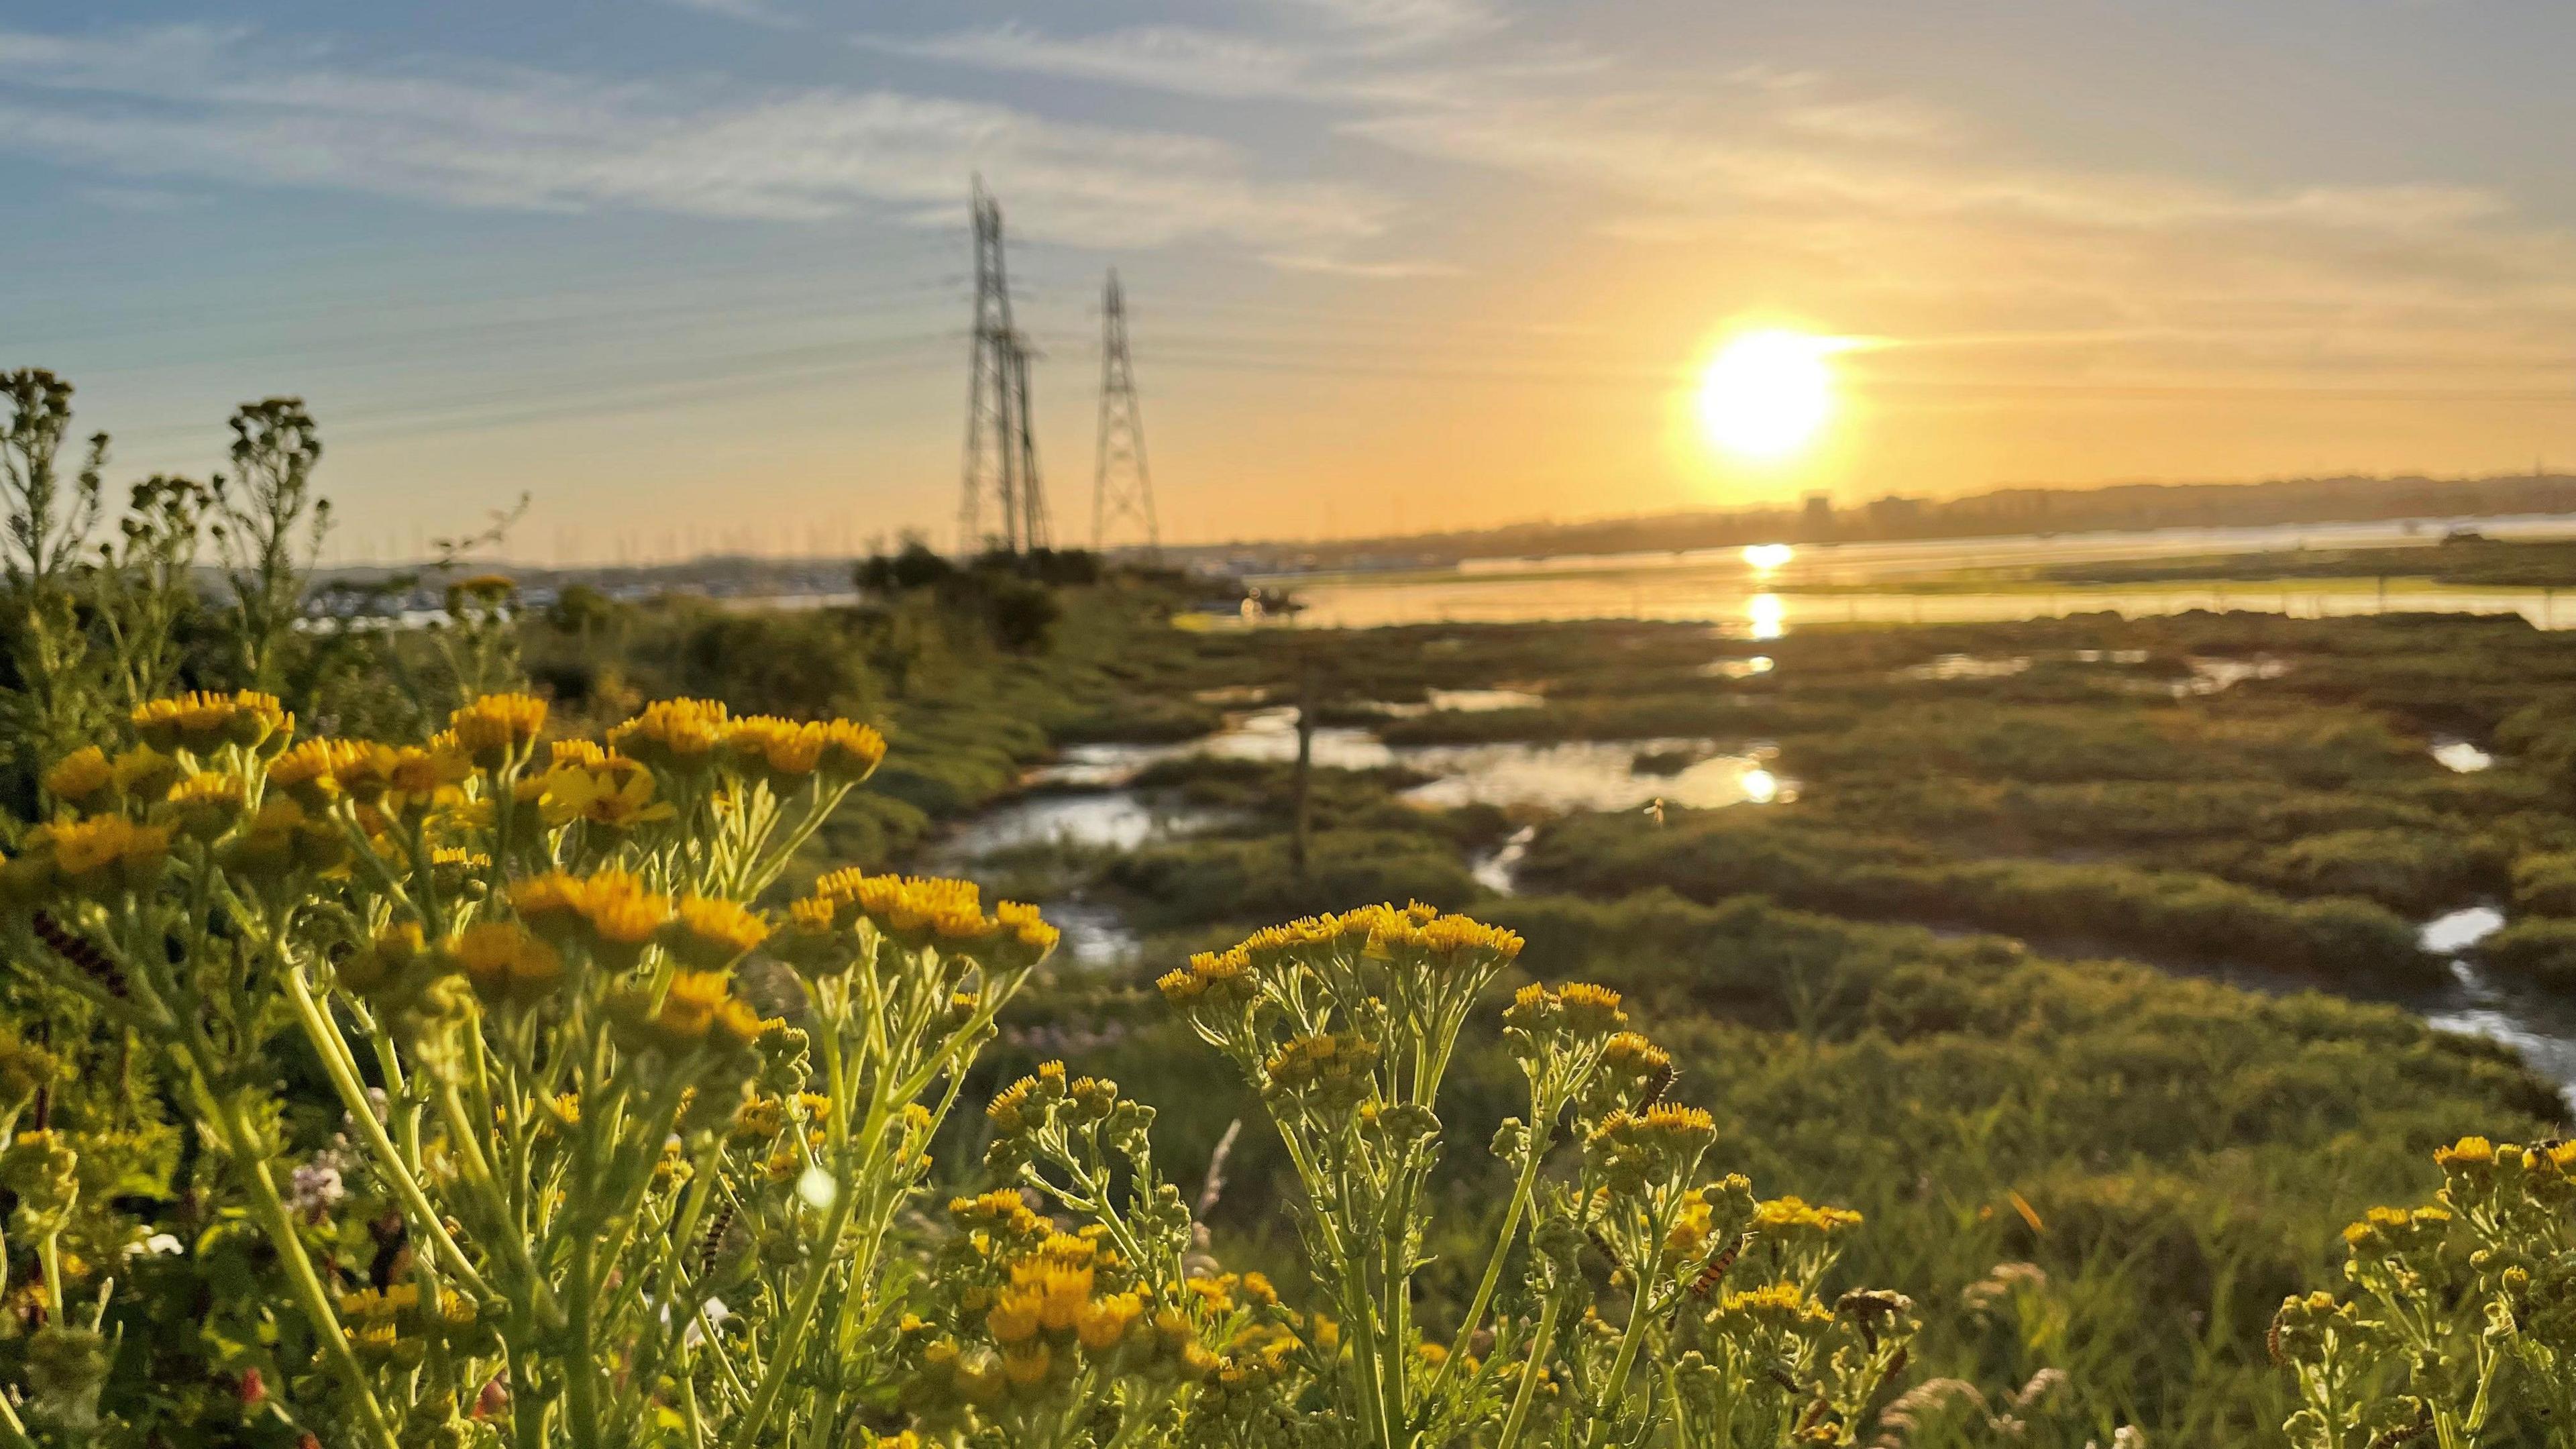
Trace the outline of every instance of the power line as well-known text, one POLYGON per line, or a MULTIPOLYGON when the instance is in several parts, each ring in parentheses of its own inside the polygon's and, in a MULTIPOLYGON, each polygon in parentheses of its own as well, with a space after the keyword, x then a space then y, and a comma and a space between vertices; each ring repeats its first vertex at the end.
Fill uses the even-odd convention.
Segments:
POLYGON ((1102 372, 1096 454, 1093 548, 1105 548, 1111 530, 1131 518, 1142 530, 1148 559, 1159 559, 1159 534, 1130 355, 1122 290, 1115 269, 1108 272, 1103 295, 1102 372))
POLYGON ((977 175, 970 190, 977 268, 966 438, 961 480, 959 550, 966 554, 991 545, 1012 552, 1049 547, 1047 514, 1031 431, 1028 339, 1013 324, 1000 207, 977 175), (988 492, 998 508, 997 529, 987 531, 982 513, 988 492))

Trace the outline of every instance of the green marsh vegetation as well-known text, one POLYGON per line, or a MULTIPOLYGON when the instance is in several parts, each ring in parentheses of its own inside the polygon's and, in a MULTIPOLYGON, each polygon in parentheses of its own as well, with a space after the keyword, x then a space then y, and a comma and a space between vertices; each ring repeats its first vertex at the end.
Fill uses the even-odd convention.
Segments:
MULTIPOLYGON (((1619 624, 1390 630, 1269 641, 1268 699, 1294 698, 1299 648, 1332 680, 1323 717, 1401 745, 1696 737, 1720 752, 1765 746, 1794 803, 1530 819, 1490 807, 1430 812, 1401 801, 1408 767, 1317 772, 1315 852, 1336 874, 1302 886, 1288 869, 1294 771, 1279 763, 1182 756, 1148 767, 1135 784, 1222 812, 1207 833, 1121 853, 1048 852, 1047 873, 1123 902, 1159 958, 1224 937, 1232 923, 1337 894, 1476 889, 1465 870, 1523 823, 1536 824, 1512 897, 1475 908, 1527 935, 1547 962, 1632 991, 1686 1028, 1675 1051, 1733 1139, 1764 1162, 1800 1164, 1891 1231, 1867 1244, 1867 1275, 1932 1304, 1918 1362, 1977 1388, 1917 1426, 1923 1443, 1987 1428, 2043 1368, 2046 1405, 2020 1417, 2039 1442, 2102 1442, 2124 1423, 2171 1442, 2269 1443, 2295 1395, 2269 1363, 2265 1333, 2282 1295, 2333 1275, 2345 1225, 2372 1203, 2416 1195, 2432 1148, 2473 1130, 2546 1138, 2568 1114, 2562 1096, 2497 1045, 2439 1033, 2385 1000, 2447 987, 2450 967, 2416 944, 2422 919, 2485 900, 2515 913, 2480 959, 2493 973, 2536 971, 2517 939, 2576 937, 2562 922, 2574 783, 2553 722, 2576 697, 2576 654, 2517 620, 2391 617, 2328 622, 2208 615, 1948 628, 1829 630, 1755 643, 1685 626, 1619 624), (1541 690, 1539 707, 1385 716, 1364 704, 1488 686, 1541 690), (2428 749, 2461 738, 2496 751, 2492 769, 2456 773, 2428 749), (2199 978, 2220 973, 2306 990, 2257 994, 2199 978), (2000 666, 1942 670, 1945 655, 2000 666)), ((1104 1062, 1167 1097, 1169 1050, 1114 983, 1088 983, 1056 1005, 1097 1028, 1104 1062)), ((1165 1121, 1190 1147, 1213 1142, 1243 1106, 1203 1093, 1165 1121)), ((1265 1202, 1277 1164, 1250 1140, 1232 1149, 1232 1190, 1265 1202)), ((1218 1225, 1260 1239, 1260 1214, 1219 1208, 1218 1225)))
MULTIPOLYGON (((297 735, 373 738, 398 770, 447 771, 434 734, 453 720, 507 747, 454 780, 457 842, 350 897, 369 914, 435 896, 438 937, 492 900, 492 926, 543 914, 509 882, 526 861, 470 805, 554 738, 596 737, 670 695, 710 702, 646 716, 655 749, 749 713, 788 755, 738 767, 727 790, 785 789, 805 724, 866 719, 892 741, 882 767, 792 851, 719 812, 673 824, 649 807, 697 788, 674 752, 643 797, 577 769, 543 838, 579 876, 580 940, 483 935, 455 958, 492 979, 424 1014, 403 938, 314 926, 254 964, 204 947, 255 918, 227 915, 172 960, 124 955, 120 978, 202 993, 218 1037, 176 1045, 24 917, 4 998, 13 1127, 61 1135, 11 1157, 9 1308, 0 1371, 46 1442, 296 1442, 309 1421, 373 1442, 543 1442, 631 1423, 623 1442, 853 1442, 995 1431, 1006 1403, 1018 1442, 1104 1443, 1068 1373, 1124 1407, 1166 1402, 1190 1356, 1176 1334, 1118 1360, 1150 1293, 1195 1303, 1188 1338, 1261 1380, 1243 1422, 1283 1435, 1282 1403, 1392 1444, 1397 1408, 1470 1443, 1600 1439, 1510 1357, 1578 1276, 1613 1319, 1648 1301, 1618 1285, 1647 1235, 1588 1243, 1554 1203, 1550 1273, 1505 1226, 1517 1184, 1600 1171, 1500 1130, 1533 1103, 1500 992, 1582 978, 1620 991, 1678 1069, 1666 1093, 1710 1112, 1710 1164, 1863 1212, 1831 1256, 1750 1258, 1830 1305, 1866 1283, 1902 1292, 1921 1321, 1899 1383, 1805 1359, 1737 1442, 1776 1443, 1799 1424, 1891 1444, 2273 1443, 2304 1404, 2303 1444, 2411 1428, 2392 1392, 2409 1388, 2450 1443, 2545 1443, 2541 1327, 2455 1371, 2316 1347, 2331 1304, 2290 1325, 2287 1373, 2264 1343, 2284 1297, 2336 1278, 2363 1209, 2422 1196, 2432 1150, 2472 1133, 2542 1141, 2566 1104, 2509 1053, 2364 999, 2438 978, 2410 923, 2481 898, 2515 911, 2487 964, 2546 975, 2538 939, 2569 933, 2576 663, 2527 627, 2475 620, 2083 619, 1967 629, 1829 630, 1755 644, 1695 628, 1614 624, 1327 635, 1194 633, 1170 627, 1170 580, 884 563, 862 607, 791 614, 577 596, 526 610, 505 578, 458 576, 447 623, 420 631, 280 627, 274 601, 309 588, 318 442, 284 403, 245 411, 238 491, 158 479, 114 519, 109 553, 61 544, 69 508, 109 512, 47 383, 21 375, 11 478, 27 547, 9 578, 12 858, 62 851, 30 824, 108 787, 62 765, 100 739, 126 873, 109 892, 44 901, 118 951, 115 919, 198 920, 206 898, 159 884, 232 871, 240 856, 146 848, 182 804, 230 835, 221 778, 160 801, 118 734, 137 703, 208 690, 208 775, 276 780, 266 741, 233 740, 233 723, 294 712, 297 735), (950 1025, 1000 1033, 956 1094, 1044 1102, 1040 1117, 957 1112, 844 1155, 850 1084, 793 1098, 792 1052, 763 1057, 777 1116, 822 1133, 826 1190, 723 1148, 698 1181, 738 1183, 743 1233, 690 1238, 745 1322, 641 1311, 640 1276, 580 1256, 591 1218, 546 1219, 528 1244, 603 1289, 591 1339, 677 1367, 660 1383, 591 1373, 479 1185, 437 1178, 399 1124, 440 1126, 443 1104, 414 1096, 374 1135, 356 1115, 383 1064, 428 1070, 454 1011, 526 1007, 491 971, 627 951, 605 924, 697 890, 691 952, 786 925, 789 896, 884 915, 998 922, 839 871, 903 863, 1074 742, 1186 744, 1241 706, 1299 700, 1393 745, 1675 739, 1753 750, 1796 789, 1782 804, 1539 818, 1512 807, 1419 808, 1412 763, 1298 776, 1290 764, 1167 752, 1133 783, 1205 810, 1205 834, 1119 852, 1035 846, 997 866, 1039 888, 1117 904, 1146 936, 1143 974, 1021 969, 950 1025), (1403 1221, 1421 1256, 1319 1284, 1312 1150, 1366 1099, 1264 1100, 1285 1046, 1172 1010, 1149 979, 1285 916, 1413 895, 1470 910, 1528 944, 1478 964, 1494 1000, 1440 1010, 1439 1152, 1407 1137, 1403 1221), (947 1284, 914 1297, 928 1332, 850 1309, 852 1355, 800 1358, 807 1307, 853 1302, 815 1197, 943 1242, 879 1190, 897 1178, 973 1195, 1016 1153, 1097 1178, 1074 1217, 1187 1259, 1151 1282, 1098 1278, 1029 1322, 947 1284), (1141 1145, 1049 1137, 1086 1072, 1158 1107, 1141 1145), (475 1277, 519 1284, 516 1303, 404 1360, 405 1325, 475 1277), (1315 1310, 1395 1331, 1361 1375, 1316 1358, 1315 1310), (1385 715, 1438 689, 1529 689, 1540 706, 1385 715), (255 989, 284 965, 336 991, 323 1022, 255 989), (1313 1292, 1188 1287, 1199 1253, 1313 1292), (695 871, 630 889, 625 829, 695 871), (1515 895, 1493 897, 1473 868, 1529 826, 1515 895), (2459 775, 2426 755, 2437 737, 2482 743, 2498 764, 2459 775), (2234 967, 2318 989, 2260 996, 2189 974, 2234 967), (1195 1195, 1185 1216, 1111 1189, 1160 1181, 1195 1195), (230 554, 196 531, 218 516, 268 543, 230 554), (315 1332, 345 1310, 383 1341, 315 1332), (527 1375, 492 1394, 492 1344, 527 1375)), ((1753 1378, 1689 1380, 1661 1314, 1593 1327, 1563 1362, 1583 1394, 1637 1406, 1615 1443, 1661 1434, 1654 1404, 1748 1402, 1753 1378)), ((513 1100, 514 1133, 598 1148, 579 1173, 686 1212, 686 1183, 641 1169, 662 1139, 608 1103, 634 1081, 581 1077, 584 1111, 513 1100)), ((889 1042, 852 1010, 836 967, 807 973, 822 1020, 852 1051, 948 1051, 940 1033, 889 1042)), ((1367 951, 1309 939, 1279 982, 1375 968, 1367 951)), ((2539 1291, 2497 1273, 2446 1288, 2449 1308, 2539 1291)), ((1655 1214, 1735 1211, 1665 1175, 1655 1214)), ((1286 1092, 1350 1091, 1306 1044, 1286 1092)), ((1032 1241, 1001 1287, 1077 1270, 1032 1241)), ((2529 1254, 2545 1228, 2477 1223, 2529 1254)), ((1361 912, 1352 942, 1416 929, 1361 912)), ((951 985, 926 947, 904 980, 951 985)), ((1708 1226, 1669 1253, 1714 1264, 1708 1226)), ((744 1063, 687 1055, 709 1083, 744 1063)), ((1651 1300, 1684 1307, 1693 1267, 1651 1300)))

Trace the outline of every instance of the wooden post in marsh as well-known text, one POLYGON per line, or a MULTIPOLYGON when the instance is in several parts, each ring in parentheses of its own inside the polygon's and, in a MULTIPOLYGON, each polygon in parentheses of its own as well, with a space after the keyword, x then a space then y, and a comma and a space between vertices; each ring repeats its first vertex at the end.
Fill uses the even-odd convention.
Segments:
POLYGON ((1294 824, 1291 845, 1291 862, 1294 878, 1302 884, 1308 879, 1311 824, 1311 756, 1315 721, 1312 656, 1301 640, 1297 656, 1297 707, 1296 724, 1297 748, 1293 781, 1294 824))

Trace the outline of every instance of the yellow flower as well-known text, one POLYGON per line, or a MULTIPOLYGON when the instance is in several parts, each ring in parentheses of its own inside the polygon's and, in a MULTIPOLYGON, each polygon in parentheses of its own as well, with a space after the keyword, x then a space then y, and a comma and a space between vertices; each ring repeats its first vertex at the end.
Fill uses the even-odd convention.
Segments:
POLYGON ((578 820, 611 829, 630 829, 645 823, 671 818, 676 813, 672 804, 655 800, 656 786, 652 775, 633 759, 611 754, 590 762, 559 762, 544 774, 541 807, 547 824, 559 826, 578 820))
POLYGON ((481 769, 498 769, 530 749, 548 717, 547 701, 521 692, 483 695, 451 713, 450 728, 460 746, 481 769))
POLYGON ((818 767, 824 748, 823 726, 796 722, 772 716, 754 716, 732 721, 724 736, 726 748, 745 765, 782 781, 808 776, 818 767))
POLYGON ((266 783, 273 790, 282 790, 310 810, 323 810, 342 792, 340 776, 360 754, 370 748, 357 742, 329 739, 312 739, 291 746, 269 764, 266 783))
POLYGON ((587 898, 584 881, 558 869, 513 882, 509 890, 510 904, 531 929, 557 940, 565 940, 582 924, 587 898))
POLYGON ((717 969, 728 965, 761 944, 770 932, 767 923, 736 901, 692 895, 679 900, 673 922, 665 934, 665 944, 684 962, 701 969, 717 969))
POLYGON ((553 947, 535 938, 516 922, 488 921, 470 926, 458 937, 452 949, 459 968, 479 995, 492 1002, 534 1002, 552 992, 566 978, 562 958, 553 947))
POLYGON ((181 829, 202 840, 210 840, 227 830, 246 805, 247 785, 239 776, 227 773, 199 772, 171 787, 166 800, 181 829))
POLYGON ((2454 1146, 2436 1149, 2434 1156, 2436 1163, 2447 1170, 2456 1169, 2481 1169, 2492 1166, 2496 1159, 2496 1149, 2490 1139, 2480 1136, 2462 1137, 2454 1146))
POLYGON ((1137 1293, 1108 1294, 1083 1304, 1077 1311, 1074 1326, 1076 1336, 1083 1348, 1095 1354, 1106 1353, 1117 1346, 1142 1313, 1142 1299, 1137 1293))
POLYGON ((75 751, 58 762, 45 773, 42 784, 47 792, 66 803, 78 803, 96 794, 112 783, 114 776, 104 751, 92 744, 75 751))
POLYGON ((657 701, 648 705, 637 716, 611 729, 606 738, 611 749, 659 767, 683 772, 699 770, 712 763, 717 748, 725 742, 729 713, 721 702, 685 698, 657 701))
POLYGON ((675 1050, 684 1049, 705 1038, 716 1019, 718 1008, 729 1000, 729 978, 722 972, 680 972, 673 978, 654 1017, 654 1026, 663 1043, 675 1050))
POLYGON ((292 730, 292 720, 273 695, 246 690, 233 693, 197 692, 149 701, 133 710, 130 721, 144 743, 159 751, 178 749, 202 751, 230 744, 253 748, 292 730))

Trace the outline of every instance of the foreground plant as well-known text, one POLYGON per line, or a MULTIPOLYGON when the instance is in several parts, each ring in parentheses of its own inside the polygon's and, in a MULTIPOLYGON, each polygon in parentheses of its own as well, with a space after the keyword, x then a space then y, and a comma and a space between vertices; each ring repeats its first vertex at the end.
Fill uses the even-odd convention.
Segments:
POLYGON ((2446 1178, 2433 1203, 2412 1209, 2379 1207, 2346 1230, 2348 1294, 2319 1292, 2287 1300, 2273 1326, 2274 1355, 2296 1378, 2303 1406, 2284 1427, 2300 1449, 2358 1449, 2362 1446, 2548 1445, 2576 1449, 2576 1142, 2551 1142, 2528 1147, 2471 1136, 2434 1154, 2446 1178))
POLYGON ((1431 1219, 1426 1184, 1443 1147, 1438 1091, 1475 1002, 1521 947, 1512 933, 1421 907, 1374 907, 1272 929, 1163 977, 1160 989, 1258 1092, 1304 1189, 1291 1204, 1313 1279, 1301 1310, 1261 1277, 1192 1269, 1190 1216, 1149 1156, 1150 1111, 1053 1062, 993 1099, 991 1165, 1079 1222, 1069 1233, 1009 1190, 951 1204, 965 1238, 937 1276, 936 1302, 906 1324, 909 1405, 935 1439, 983 1445, 1574 1446, 1852 1444, 1868 1430, 1914 1326, 1906 1299, 1872 1291, 1817 1297, 1839 1233, 1858 1216, 1789 1199, 1757 1203, 1745 1178, 1702 1175, 1714 1128, 1707 1113, 1663 1100, 1674 1075, 1669 1056, 1629 1030, 1618 994, 1589 985, 1523 988, 1503 1016, 1505 1039, 1529 1087, 1530 1117, 1506 1123, 1493 1146, 1516 1180, 1472 1301, 1437 1335, 1416 1321, 1414 1285, 1431 1219))
MULTIPOLYGON (((972 886, 837 873, 774 920, 751 907, 823 818, 882 758, 883 742, 864 726, 747 718, 692 700, 657 704, 598 742, 539 744, 546 706, 516 694, 476 699, 425 747, 291 738, 292 722, 269 696, 246 693, 155 701, 135 711, 129 742, 74 752, 45 776, 55 813, 0 870, 8 951, 163 1056, 203 1141, 227 1161, 240 1212, 274 1250, 293 1302, 290 1327, 242 1380, 251 1428, 285 1422, 330 1444, 833 1444, 882 1374, 889 1230, 994 1013, 1056 937, 1025 907, 983 909, 972 886), (293 1166, 277 1069, 281 1032, 301 1036, 345 1115, 344 1142, 293 1166), (773 966, 757 987, 744 970, 755 950, 773 966)), ((113 1280, 55 1250, 81 1180, 75 1148, 41 1130, 18 1134, 1 1161, 42 1274, 21 1393, 0 1395, 0 1437, 135 1430, 136 1406, 97 1402, 113 1344, 98 1329, 113 1280)))

